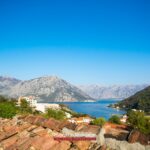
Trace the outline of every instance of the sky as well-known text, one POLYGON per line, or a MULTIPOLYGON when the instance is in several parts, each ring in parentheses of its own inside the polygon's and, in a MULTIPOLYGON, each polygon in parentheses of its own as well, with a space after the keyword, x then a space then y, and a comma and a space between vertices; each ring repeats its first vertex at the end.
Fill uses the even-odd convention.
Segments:
POLYGON ((137 84, 150 83, 150 12, 150 0, 128 0, 124 1, 120 0, 57 0, 27 0, 23 1, 17 0, 0 0, 0 75, 13 77, 26 80, 41 76, 56 75, 74 84, 137 84))

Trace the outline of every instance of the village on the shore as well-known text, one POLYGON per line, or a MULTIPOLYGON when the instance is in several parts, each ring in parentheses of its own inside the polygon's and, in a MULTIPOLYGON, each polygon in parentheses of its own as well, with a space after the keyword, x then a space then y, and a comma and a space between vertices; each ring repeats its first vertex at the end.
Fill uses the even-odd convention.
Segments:
MULTIPOLYGON (((31 107, 43 113, 45 113, 48 108, 56 110, 61 110, 61 108, 59 104, 53 103, 38 103, 36 99, 36 97, 32 96, 23 96, 22 98, 22 96, 18 98, 18 105, 20 105, 22 99, 26 100, 29 103, 30 107, 31 107)), ((69 122, 78 124, 83 123, 91 124, 89 123, 94 120, 92 119, 94 118, 90 117, 87 113, 87 116, 81 117, 72 117, 72 115, 70 113, 66 112, 65 111, 66 118, 67 118, 69 122)), ((127 115, 125 114, 120 117, 120 121, 123 123, 126 123, 127 119, 127 115)), ((118 109, 119 109, 119 107, 115 108, 118 109)), ((134 108, 133 111, 136 111, 134 108)))
POLYGON ((24 109, 26 103, 34 110, 33 113, 27 113, 17 114, 12 117, 0 118, 0 149, 3 150, 118 150, 127 149, 146 150, 150 149, 150 135, 142 132, 137 128, 133 128, 128 122, 128 118, 127 114, 123 115, 118 121, 115 117, 107 121, 102 118, 94 118, 88 115, 75 113, 64 105, 53 103, 38 103, 35 97, 31 96, 24 96, 18 98, 16 105, 20 108, 24 109), (64 111, 65 117, 64 119, 58 118, 57 111, 64 111), (50 116, 42 115, 47 113, 48 110, 50 116), (52 116, 55 111, 56 114, 52 116))

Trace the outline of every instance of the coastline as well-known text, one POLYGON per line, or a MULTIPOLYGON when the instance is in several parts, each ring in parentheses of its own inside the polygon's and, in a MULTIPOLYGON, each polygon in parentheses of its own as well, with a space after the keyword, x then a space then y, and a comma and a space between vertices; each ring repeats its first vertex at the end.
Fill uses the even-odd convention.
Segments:
POLYGON ((107 120, 108 119, 113 115, 111 114, 115 114, 122 115, 126 113, 126 111, 122 110, 118 110, 108 107, 109 104, 112 104, 116 102, 115 100, 100 100, 102 101, 90 102, 54 102, 56 103, 52 102, 48 103, 49 104, 63 104, 67 105, 70 109, 78 113, 87 114, 94 117, 103 117, 107 120))

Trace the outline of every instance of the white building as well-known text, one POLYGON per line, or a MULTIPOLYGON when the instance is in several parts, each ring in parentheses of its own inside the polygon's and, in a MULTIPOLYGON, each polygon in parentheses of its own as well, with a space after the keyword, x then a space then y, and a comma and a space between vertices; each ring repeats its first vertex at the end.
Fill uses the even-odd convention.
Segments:
POLYGON ((128 116, 127 115, 123 115, 123 116, 120 120, 121 122, 126 123, 128 118, 128 116))
POLYGON ((18 102, 18 106, 19 104, 20 106, 21 100, 25 100, 29 103, 30 107, 36 107, 37 101, 34 96, 26 96, 24 97, 19 97, 18 102))
POLYGON ((48 108, 56 110, 60 110, 61 109, 59 105, 60 104, 55 104, 41 103, 37 103, 36 106, 36 110, 40 111, 44 113, 45 113, 46 109, 48 108))
POLYGON ((93 119, 89 117, 80 117, 78 118, 72 118, 68 120, 69 122, 77 124, 84 123, 89 124, 93 119))
MULTIPOLYGON (((46 112, 46 109, 51 108, 49 109, 57 110, 61 110, 61 108, 59 104, 55 104, 41 103, 37 103, 36 106, 36 110, 40 111, 44 113, 46 112)), ((66 118, 70 118, 73 116, 69 113, 65 112, 66 118)))
POLYGON ((71 118, 73 116, 69 113, 65 112, 66 118, 71 118))

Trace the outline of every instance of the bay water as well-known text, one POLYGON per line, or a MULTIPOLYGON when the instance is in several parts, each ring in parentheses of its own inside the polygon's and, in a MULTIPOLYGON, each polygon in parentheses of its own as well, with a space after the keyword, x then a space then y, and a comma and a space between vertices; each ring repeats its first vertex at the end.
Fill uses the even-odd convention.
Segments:
POLYGON ((108 105, 113 104, 118 102, 118 100, 114 99, 109 99, 105 100, 99 100, 95 102, 60 102, 66 105, 74 111, 80 113, 89 114, 90 116, 97 117, 104 117, 105 119, 109 119, 111 116, 116 114, 117 115, 121 115, 126 113, 126 112, 122 110, 118 110, 113 108, 108 107, 108 105))

